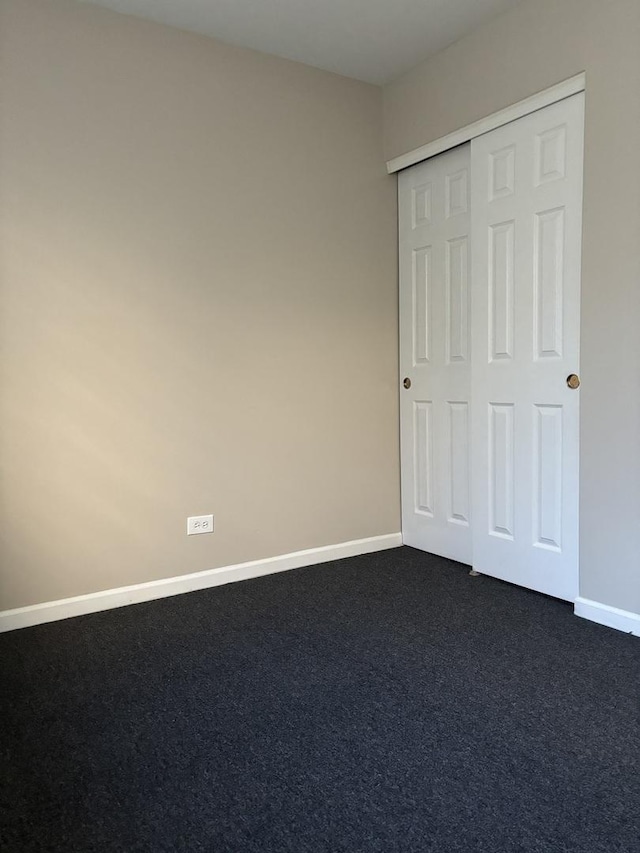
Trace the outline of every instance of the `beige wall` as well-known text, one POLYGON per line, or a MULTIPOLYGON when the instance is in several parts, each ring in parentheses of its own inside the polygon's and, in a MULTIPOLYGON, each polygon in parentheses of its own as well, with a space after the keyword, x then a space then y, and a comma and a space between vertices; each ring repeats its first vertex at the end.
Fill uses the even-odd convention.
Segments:
POLYGON ((640 65, 640 2, 633 0, 525 0, 521 4, 387 87, 384 94, 386 158, 398 156, 583 70, 587 73, 583 245, 581 436, 581 596, 640 614, 640 65))
POLYGON ((380 89, 344 78, 66 0, 1 0, 2 80, 0 300, 1 609, 10 608, 399 530, 395 186, 384 170, 380 89), (214 512, 215 535, 186 538, 186 516, 214 512))

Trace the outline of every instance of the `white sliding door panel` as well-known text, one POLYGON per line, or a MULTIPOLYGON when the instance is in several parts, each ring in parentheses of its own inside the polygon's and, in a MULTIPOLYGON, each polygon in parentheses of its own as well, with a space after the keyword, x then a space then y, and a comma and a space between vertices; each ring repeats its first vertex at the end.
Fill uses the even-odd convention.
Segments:
POLYGON ((470 406, 471 362, 469 188, 470 148, 468 144, 399 174, 400 351, 403 542, 462 562, 471 563, 470 406), (406 377, 412 383, 409 389, 401 385, 406 377))
POLYGON ((579 391, 567 387, 567 377, 579 371, 580 277, 584 94, 579 94, 474 139, 471 148, 471 187, 473 288, 472 331, 472 450, 473 564, 477 571, 572 601, 578 592, 578 487, 579 391))

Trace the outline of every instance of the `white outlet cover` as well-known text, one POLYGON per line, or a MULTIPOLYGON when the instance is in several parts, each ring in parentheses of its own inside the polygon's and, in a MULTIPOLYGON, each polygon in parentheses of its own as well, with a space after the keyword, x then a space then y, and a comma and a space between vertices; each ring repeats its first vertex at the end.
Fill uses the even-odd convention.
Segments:
POLYGON ((187 522, 187 535, 194 535, 208 533, 212 533, 214 529, 214 516, 212 515, 207 515, 188 517, 187 522))

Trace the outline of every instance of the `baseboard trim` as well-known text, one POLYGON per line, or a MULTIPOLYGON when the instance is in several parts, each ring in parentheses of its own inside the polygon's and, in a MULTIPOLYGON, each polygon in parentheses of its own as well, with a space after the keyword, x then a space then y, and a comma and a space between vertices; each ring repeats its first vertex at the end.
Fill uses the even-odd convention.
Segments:
POLYGON ((45 623, 208 588, 289 570, 332 561, 348 557, 399 547, 402 543, 402 533, 392 533, 325 546, 229 566, 112 589, 75 597, 47 602, 0 612, 0 633, 45 623))
POLYGON ((574 614, 580 617, 614 629, 640 637, 640 614, 612 607, 586 598, 578 597, 574 604, 574 614))

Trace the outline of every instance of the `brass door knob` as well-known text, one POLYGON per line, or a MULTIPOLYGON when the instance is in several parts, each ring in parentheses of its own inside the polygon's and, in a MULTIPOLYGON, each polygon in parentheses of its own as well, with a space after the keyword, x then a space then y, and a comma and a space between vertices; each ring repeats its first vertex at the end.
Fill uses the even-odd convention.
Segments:
POLYGON ((566 382, 567 386, 571 389, 576 390, 580 385, 580 380, 578 375, 572 373, 567 377, 566 382))
POLYGON ((410 389, 411 387, 411 380, 409 377, 405 377, 403 381, 403 385, 405 389, 410 389))

